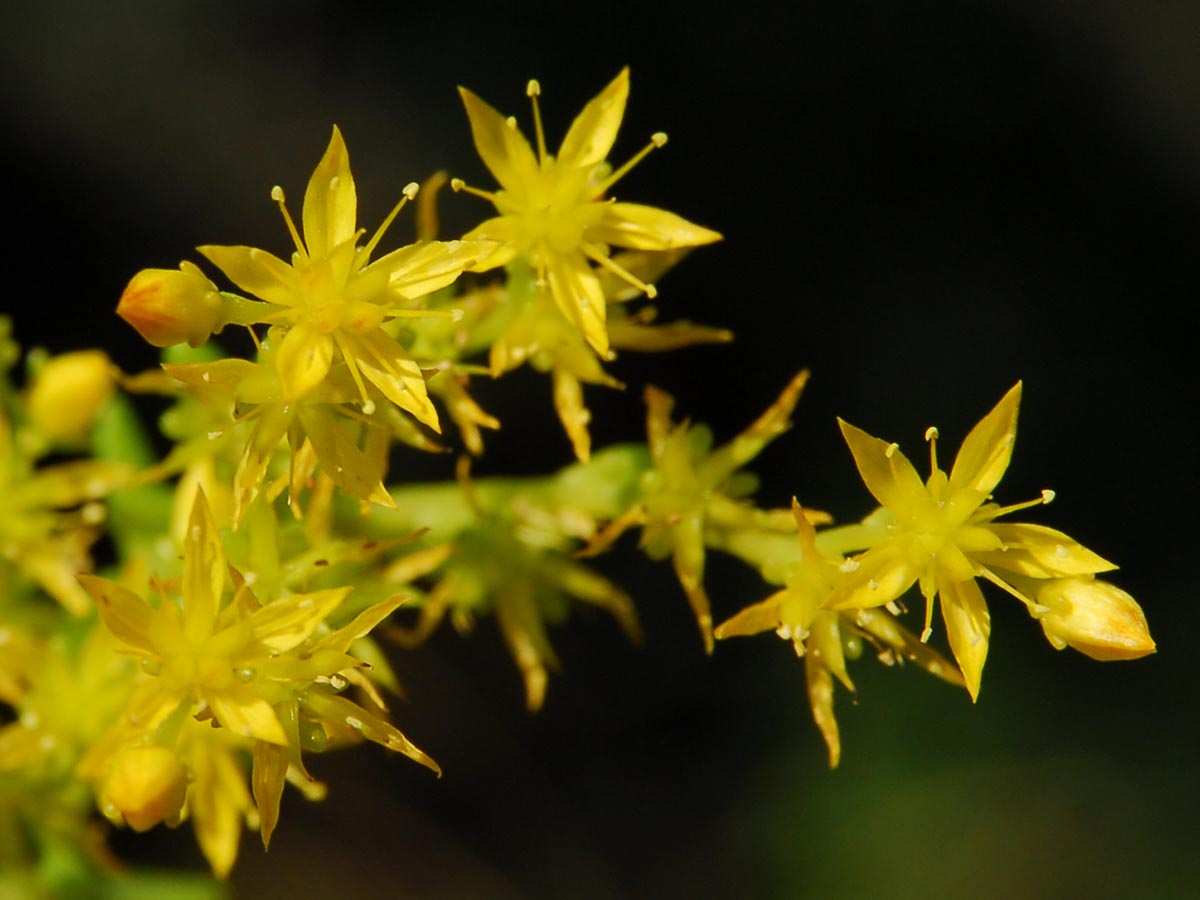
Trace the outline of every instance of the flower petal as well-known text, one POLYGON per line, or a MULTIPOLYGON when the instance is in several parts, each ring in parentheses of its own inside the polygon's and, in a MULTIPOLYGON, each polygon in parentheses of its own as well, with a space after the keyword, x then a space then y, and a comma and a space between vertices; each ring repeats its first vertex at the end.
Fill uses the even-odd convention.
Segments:
POLYGON ((582 253, 577 252, 564 256, 555 256, 548 261, 549 284, 552 296, 565 317, 582 331, 588 342, 600 356, 608 356, 608 339, 605 325, 606 313, 606 302, 598 281, 582 253))
POLYGON ((895 444, 890 444, 872 436, 839 418, 839 424, 865 485, 880 504, 901 518, 907 518, 916 500, 929 495, 922 480, 906 457, 895 444))
POLYGON ((990 631, 990 616, 982 594, 975 579, 971 579, 960 583, 940 582, 939 587, 939 598, 949 644, 963 674, 967 689, 973 701, 977 700, 980 688, 982 671, 987 655, 990 631))
POLYGON ((370 272, 381 266, 390 273, 388 286, 406 300, 421 297, 447 286, 457 279, 462 272, 491 257, 497 248, 493 242, 481 240, 431 241, 411 245, 389 253, 372 264, 370 272))
POLYGON ((990 524, 989 528, 1002 542, 1006 549, 973 554, 973 558, 990 568, 1010 571, 1031 577, 1041 578, 1093 574, 1118 568, 1059 530, 1044 526, 1025 523, 990 524))
POLYGON ((307 322, 301 322, 288 330, 277 351, 275 361, 285 398, 290 403, 296 401, 311 391, 324 380, 332 364, 334 343, 329 334, 319 331, 307 322))
POLYGON ((203 695, 218 722, 233 733, 278 745, 288 745, 287 736, 271 705, 257 693, 252 685, 239 685, 229 690, 208 692, 203 695))
POLYGON ((629 91, 629 71, 627 66, 594 98, 589 102, 575 119, 563 141, 556 159, 556 166, 568 168, 590 168, 605 160, 616 138, 624 113, 629 91))
POLYGON ((509 192, 523 196, 525 187, 539 170, 538 162, 528 142, 518 129, 493 108, 468 89, 459 86, 459 92, 467 112, 476 149, 484 163, 502 187, 509 192))
POLYGON ((951 489, 970 488, 988 496, 1001 479, 1009 464, 1015 439, 1018 410, 1023 384, 1019 381, 972 430, 962 444, 949 477, 951 489))
POLYGON ((810 705, 814 720, 827 745, 830 768, 836 768, 840 759, 840 734, 833 710, 834 688, 832 675, 812 653, 805 656, 807 689, 810 705))
POLYGON ((339 129, 335 125, 327 148, 311 177, 305 193, 302 214, 304 238, 309 259, 318 259, 328 254, 330 250, 354 237, 356 220, 356 191, 350 168, 347 148, 339 129))
POLYGON ((79 575, 78 580, 94 599, 100 616, 108 630, 125 645, 156 656, 157 652, 150 636, 150 631, 154 618, 154 611, 143 598, 118 584, 103 578, 89 575, 79 575))
POLYGON ((225 583, 226 565, 219 533, 202 489, 197 488, 183 544, 184 559, 182 592, 183 596, 183 616, 185 632, 192 643, 199 643, 210 635, 219 610, 222 591, 225 583))
POLYGON ((604 214, 600 223, 587 229, 586 239, 620 247, 646 251, 663 251, 712 243, 723 239, 721 234, 693 223, 669 211, 641 204, 615 202, 604 205, 604 214))
POLYGON ((362 374, 392 402, 410 413, 421 422, 436 431, 441 431, 437 413, 429 397, 421 369, 397 341, 378 328, 373 332, 345 337, 346 344, 355 350, 354 360, 362 374))
POLYGON ((246 246, 219 246, 210 245, 197 248, 199 252, 220 268, 229 279, 240 288, 267 302, 288 307, 295 306, 303 302, 298 276, 292 267, 267 251, 246 246))
POLYGON ((272 653, 283 653, 297 646, 309 637, 316 629, 343 601, 350 591, 351 587, 338 587, 305 594, 298 594, 276 600, 264 606, 254 613, 248 621, 253 639, 272 653))

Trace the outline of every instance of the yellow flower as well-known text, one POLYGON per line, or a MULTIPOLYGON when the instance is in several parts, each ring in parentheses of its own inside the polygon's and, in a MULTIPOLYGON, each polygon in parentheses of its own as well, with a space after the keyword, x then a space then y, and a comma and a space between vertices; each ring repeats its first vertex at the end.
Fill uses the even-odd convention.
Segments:
POLYGON ((357 198, 347 150, 339 130, 335 126, 328 148, 313 174, 305 194, 302 215, 303 239, 287 210, 282 189, 274 188, 271 196, 278 203, 296 248, 290 265, 264 250, 242 246, 205 246, 198 249, 241 288, 275 307, 258 320, 284 325, 275 358, 286 401, 295 402, 321 384, 339 356, 346 365, 368 413, 375 408, 365 386, 368 381, 391 402, 437 430, 438 416, 429 398, 421 368, 384 325, 389 319, 428 314, 404 305, 441 288, 493 252, 494 244, 476 241, 423 242, 404 247, 368 262, 387 228, 408 200, 417 195, 415 182, 404 188, 404 196, 365 245, 358 246, 364 232, 356 228, 357 198))
POLYGON ((450 182, 455 190, 465 189, 492 202, 500 215, 482 223, 465 238, 497 241, 503 246, 487 263, 498 266, 525 254, 565 317, 582 332, 598 355, 607 356, 606 299, 592 262, 615 273, 653 299, 655 287, 644 282, 609 258, 610 246, 659 251, 711 243, 722 236, 661 209, 611 200, 604 195, 647 153, 666 144, 666 135, 658 132, 641 152, 614 172, 606 162, 624 113, 629 87, 628 69, 624 69, 576 118, 554 157, 547 152, 537 100, 541 88, 532 80, 526 90, 532 101, 537 154, 514 124, 467 89, 460 88, 478 153, 501 187, 493 193, 467 187, 460 178, 450 182))
POLYGON ((713 435, 706 426, 671 422, 672 397, 653 387, 646 388, 648 444, 653 468, 642 476, 639 501, 613 520, 589 546, 588 553, 599 553, 629 527, 642 525, 641 544, 648 555, 656 560, 671 557, 678 578, 695 615, 707 653, 713 649, 711 605, 703 584, 707 544, 739 534, 755 537, 768 532, 792 531, 792 515, 760 510, 744 500, 757 487, 755 477, 739 470, 771 441, 790 427, 790 415, 810 374, 804 369, 789 382, 774 403, 743 432, 721 447, 712 448, 713 435))
POLYGON ((83 459, 39 468, 26 454, 3 409, 0 413, 0 559, 19 569, 71 612, 83 616, 91 605, 74 576, 92 567, 87 548, 99 537, 106 510, 98 501, 112 491, 129 483, 133 473, 124 465, 83 459))
POLYGON ((824 556, 817 547, 815 528, 798 503, 793 499, 793 510, 800 546, 800 558, 786 569, 786 587, 738 613, 714 629, 716 639, 775 631, 781 638, 791 641, 797 656, 804 658, 809 701, 815 721, 828 747, 830 768, 838 766, 841 748, 839 731, 833 709, 833 678, 855 693, 845 662, 861 656, 864 639, 879 648, 881 661, 889 663, 906 658, 952 684, 963 684, 958 671, 931 648, 926 647, 885 611, 860 610, 856 616, 824 609, 824 604, 846 581, 848 568, 824 556))
POLYGON ((988 647, 991 620, 976 578, 989 580, 1035 609, 1036 602, 1012 585, 1020 577, 1044 578, 1087 575, 1116 567, 1057 530, 1038 525, 996 523, 998 517, 1052 500, 1053 493, 1045 490, 1041 499, 1005 507, 987 501, 1010 463, 1022 386, 1018 382, 966 437, 948 476, 937 464, 935 428, 926 433, 931 446, 931 474, 925 483, 895 444, 888 444, 841 420, 841 428, 866 486, 891 516, 887 539, 855 559, 857 567, 853 587, 841 592, 827 606, 833 609, 868 608, 889 604, 917 582, 926 601, 923 641, 929 638, 934 598, 939 599, 951 649, 960 666, 973 699, 977 698, 988 647))

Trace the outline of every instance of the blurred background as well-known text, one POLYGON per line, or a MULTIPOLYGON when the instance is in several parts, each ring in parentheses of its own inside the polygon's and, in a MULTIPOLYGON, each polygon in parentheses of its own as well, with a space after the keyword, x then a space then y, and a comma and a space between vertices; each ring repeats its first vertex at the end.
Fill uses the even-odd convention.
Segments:
MULTIPOLYGON (((920 455, 925 426, 939 425, 947 453, 1017 379, 1026 381, 1017 452, 998 499, 1015 503, 1051 486, 1059 495, 1044 518, 1123 567, 1115 579, 1143 603, 1160 653, 1141 662, 1102 664, 1051 648, 1018 603, 990 591, 994 633, 979 704, 919 672, 858 662, 859 704, 838 692, 844 762, 831 773, 806 703, 802 664, 774 637, 731 641, 706 658, 681 591, 669 572, 625 552, 604 570, 636 594, 647 638, 634 648, 606 618, 580 616, 552 635, 563 662, 539 716, 525 713, 520 680, 490 622, 465 641, 448 632, 396 661, 408 693, 394 720, 445 768, 442 780, 370 746, 312 761, 332 796, 318 806, 289 793, 269 855, 248 835, 230 885, 234 897, 582 898, 1180 898, 1200 896, 1200 866, 1191 831, 1200 799, 1195 702, 1196 579, 1184 571, 1195 534, 1197 427, 1194 363, 1200 182, 1200 7, 1190 1, 1045 3, 1034 0, 724 4, 717 11, 675 1, 591 4, 84 1, 6 4, 0 20, 0 106, 7 214, 5 312, 23 343, 60 351, 101 343, 128 372, 155 364, 155 355, 111 312, 127 280, 142 266, 171 267, 206 242, 289 248, 268 189, 281 183, 296 206, 335 121, 348 139, 365 223, 378 222, 408 183, 441 168, 487 186, 454 86, 464 84, 528 127, 527 78, 540 78, 549 142, 555 146, 576 111, 627 63, 633 75, 629 109, 613 158, 623 160, 659 129, 672 140, 620 185, 620 197, 665 207, 725 233, 725 243, 697 252, 659 284, 662 315, 732 328, 736 343, 614 363, 629 391, 589 391, 597 445, 642 435, 641 386, 652 381, 678 396, 678 412, 710 423, 723 440, 750 423, 801 365, 815 372, 791 430, 758 459, 763 502, 782 506, 794 495, 849 522, 872 508, 836 429, 837 414, 920 455)), ((478 392, 505 423, 477 472, 549 472, 569 459, 543 380, 520 372, 478 392)), ((119 852, 142 863, 203 867, 189 832, 118 837, 119 852)), ((766 595, 763 585, 734 563, 712 559, 708 586, 719 619, 766 595)), ((473 197, 444 197, 443 231, 458 235, 487 213, 473 197)), ((398 477, 450 477, 449 460, 416 459, 398 477)), ((410 217, 389 238, 412 239, 410 217)))

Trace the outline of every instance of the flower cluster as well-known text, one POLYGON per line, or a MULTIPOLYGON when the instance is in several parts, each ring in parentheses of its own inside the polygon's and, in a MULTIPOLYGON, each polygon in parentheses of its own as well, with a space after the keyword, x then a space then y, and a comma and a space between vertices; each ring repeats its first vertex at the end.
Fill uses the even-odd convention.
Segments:
POLYGON ((555 155, 547 151, 535 82, 529 82, 535 142, 469 90, 460 91, 476 146, 499 189, 449 186, 487 199, 497 212, 457 240, 437 240, 436 198, 445 176, 407 185, 394 209, 370 236, 356 224, 358 199, 345 141, 337 127, 307 185, 298 226, 279 187, 272 189, 293 246, 287 260, 257 247, 208 244, 198 252, 235 290, 222 290, 196 262, 136 273, 116 311, 164 354, 161 370, 125 375, 99 350, 28 358, 24 387, 8 375, 21 355, 0 320, 0 817, 0 858, 50 896, 67 888, 38 874, 44 847, 73 847, 80 880, 114 876, 89 834, 91 811, 137 831, 189 821, 215 875, 230 873, 244 825, 270 843, 286 782, 314 800, 326 792, 307 770, 308 755, 369 740, 438 772, 435 762, 387 720, 387 694, 399 692, 388 654, 416 647, 447 620, 462 634, 481 621, 509 646, 531 711, 545 704, 557 659, 550 636, 579 603, 603 610, 634 640, 639 637, 636 597, 593 564, 633 530, 651 560, 669 560, 710 654, 717 640, 773 630, 803 658, 809 702, 834 766, 842 748, 833 708, 835 681, 854 691, 849 664, 872 646, 883 663, 912 662, 977 699, 990 637, 981 579, 1021 601, 1056 648, 1071 646, 1096 659, 1132 659, 1155 650, 1141 609, 1127 593, 1096 577, 1115 567, 1057 530, 1006 518, 1053 497, 1003 507, 991 499, 1012 457, 1021 387, 1016 385, 967 436, 948 475, 938 465, 935 428, 929 431, 931 475, 923 481, 900 449, 843 422, 842 433, 878 509, 847 526, 795 500, 790 509, 760 508, 748 463, 787 431, 809 374, 802 370, 743 432, 719 445, 707 425, 674 419, 670 393, 647 386, 645 442, 593 448, 583 385, 623 387, 603 366, 620 350, 659 351, 732 340, 724 328, 655 320, 656 283, 692 249, 721 237, 668 211, 612 198, 612 189, 666 137, 659 133, 624 166, 608 164, 629 94, 624 70, 576 117, 555 155), (542 477, 470 477, 470 461, 502 424, 477 397, 523 364, 549 376, 553 404, 576 461, 542 477), (726 553, 757 571, 770 593, 737 613, 704 584, 709 554, 726 553), (457 472, 444 483, 398 484, 391 470, 413 452, 439 452, 461 447, 457 472), (168 400, 159 426, 171 449, 158 459, 130 398, 148 392, 168 400), (417 196, 417 243, 381 251, 390 224, 417 196), (903 596, 916 585, 926 602, 920 628, 904 625, 903 596), (234 357, 213 336, 244 328, 254 352, 234 357), (933 648, 933 608, 940 606, 949 656, 933 648), (112 551, 97 575, 90 548, 103 535, 112 551))

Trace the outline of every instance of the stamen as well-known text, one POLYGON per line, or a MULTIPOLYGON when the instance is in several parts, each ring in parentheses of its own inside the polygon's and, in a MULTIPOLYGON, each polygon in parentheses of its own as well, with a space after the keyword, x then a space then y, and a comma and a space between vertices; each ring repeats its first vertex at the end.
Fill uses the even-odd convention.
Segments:
POLYGON ((378 244, 385 232, 405 205, 416 197, 419 191, 419 185, 415 182, 411 182, 402 189, 402 197, 381 224, 369 241, 358 253, 355 263, 355 268, 360 267, 367 260, 378 244))
POLYGON ((363 413, 370 416, 374 411, 374 405, 368 396, 368 392, 357 364, 356 357, 351 348, 348 340, 341 330, 337 329, 333 333, 334 339, 340 350, 344 361, 359 392, 362 402, 363 413), (367 409, 368 405, 372 406, 370 410, 367 409))
POLYGON ((981 566, 978 573, 987 580, 1017 599, 1027 606, 1032 614, 1045 608, 1025 595, 986 567, 981 566))
POLYGON ((1049 489, 1044 489, 1039 498, 1008 506, 1001 507, 991 514, 990 518, 997 518, 1014 512, 1033 507, 1047 504, 1053 501, 1056 495, 1054 491, 1049 489))
POLYGON ((540 93, 540 85, 536 79, 531 79, 527 85, 527 95, 530 99, 532 105, 536 142, 538 153, 539 165, 545 167, 547 155, 542 122, 538 100, 540 93))
POLYGON ((885 457, 890 460, 899 448, 899 444, 894 442, 885 447, 885 457))
POLYGON ((654 285, 643 282, 623 267, 616 263, 609 257, 598 250, 592 245, 584 243, 583 248, 584 254, 634 287, 644 292, 649 299, 655 299, 658 291, 654 285))
POLYGON ((649 143, 631 159, 608 176, 599 187, 599 193, 606 192, 614 184, 623 177, 646 156, 655 149, 663 147, 667 142, 667 135, 661 131, 652 135, 649 143))
POLYGON ((939 435, 938 429, 934 426, 930 426, 925 433, 925 439, 930 445, 930 459, 931 473, 939 471, 937 463, 936 442, 939 435))
POLYGON ((928 643, 932 633, 932 629, 931 624, 933 611, 934 595, 932 594, 926 597, 926 606, 922 633, 920 639, 921 643, 928 643))
POLYGON ((271 199, 277 203, 299 254, 306 259, 308 255, 299 233, 286 205, 286 199, 283 189, 277 185, 272 188, 270 193, 271 199))
POLYGON ((499 208, 503 206, 504 202, 496 193, 475 188, 466 184, 461 178, 453 178, 450 182, 451 189, 455 192, 464 192, 481 198, 493 203, 499 208))

